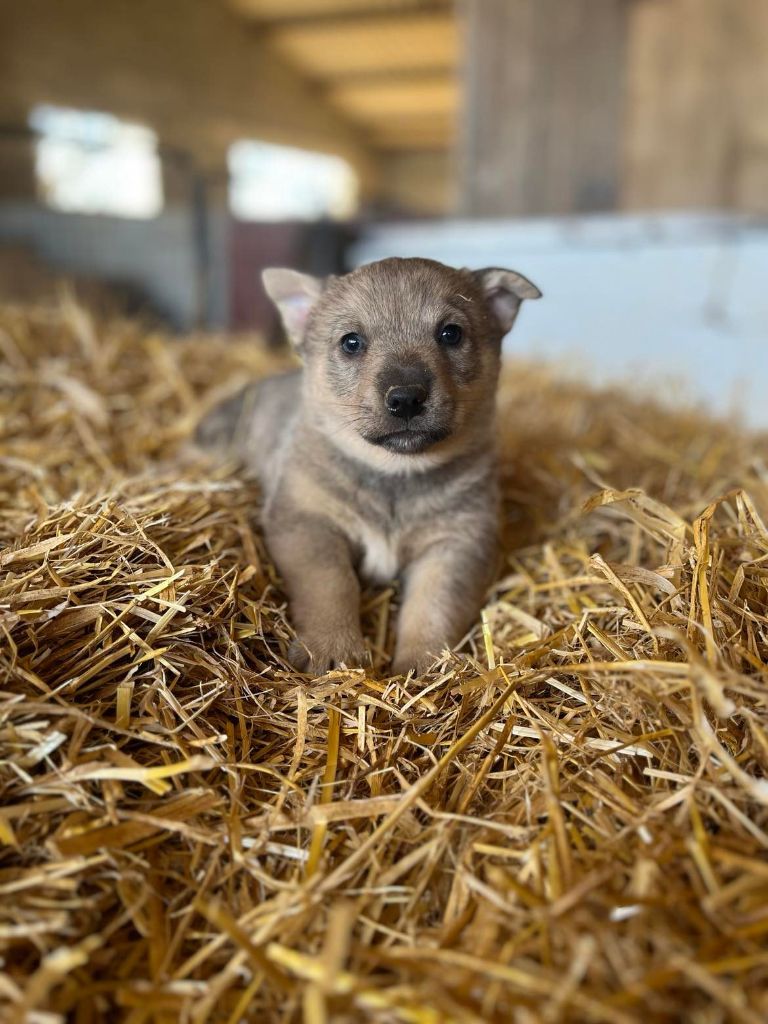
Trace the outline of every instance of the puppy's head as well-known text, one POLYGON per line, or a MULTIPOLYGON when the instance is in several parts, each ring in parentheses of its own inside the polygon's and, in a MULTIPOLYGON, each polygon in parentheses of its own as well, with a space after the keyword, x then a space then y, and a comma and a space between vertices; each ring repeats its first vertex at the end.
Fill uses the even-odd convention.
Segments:
POLYGON ((511 328, 523 299, 541 297, 533 283, 513 271, 495 268, 477 271, 457 270, 426 259, 387 259, 361 267, 348 275, 321 280, 286 269, 265 270, 263 277, 266 290, 278 306, 288 335, 305 362, 305 401, 315 424, 340 446, 372 459, 378 450, 398 457, 387 461, 398 464, 426 452, 454 451, 492 421, 502 338, 511 328))

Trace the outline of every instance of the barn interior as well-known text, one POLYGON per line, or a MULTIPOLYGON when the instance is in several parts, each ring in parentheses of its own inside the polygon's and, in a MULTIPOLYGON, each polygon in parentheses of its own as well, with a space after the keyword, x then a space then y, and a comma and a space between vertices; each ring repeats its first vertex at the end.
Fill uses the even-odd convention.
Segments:
POLYGON ((768 4, 763 0, 30 0, 0 3, 0 1020, 21 1024, 755 1024, 768 1020, 768 403, 768 4), (362 590, 360 611, 370 664, 311 677, 291 665, 292 609, 259 527, 260 487, 233 461, 200 453, 191 441, 202 417, 245 385, 294 365, 260 285, 260 270, 276 264, 328 275, 386 256, 426 256, 457 266, 516 268, 542 288, 504 344, 497 436, 502 516, 498 572, 479 620, 455 651, 443 650, 425 674, 393 675, 392 656, 402 581, 362 590))
POLYGON ((703 344, 708 368, 697 369, 689 390, 722 412, 733 412, 737 393, 749 419, 763 421, 753 382, 768 375, 760 343, 764 317, 759 281, 766 269, 765 221, 768 166, 768 13, 761 0, 572 0, 314 0, 138 0, 132 3, 36 0, 4 10, 0 50, 0 237, 3 293, 8 298, 46 291, 62 274, 132 310, 148 310, 181 331, 196 326, 277 331, 258 279, 263 265, 285 264, 325 274, 383 255, 425 254, 460 264, 526 261, 551 300, 530 313, 518 343, 520 352, 599 366, 607 376, 647 374, 648 364, 683 378, 703 344))

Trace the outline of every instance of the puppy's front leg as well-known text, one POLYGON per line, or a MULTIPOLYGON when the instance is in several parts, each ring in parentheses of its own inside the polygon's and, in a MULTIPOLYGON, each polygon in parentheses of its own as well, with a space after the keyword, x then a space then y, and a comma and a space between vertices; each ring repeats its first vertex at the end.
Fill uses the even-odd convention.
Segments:
POLYGON ((425 671, 442 649, 453 647, 461 638, 479 614, 487 588, 491 582, 494 566, 494 543, 484 537, 470 547, 465 541, 434 544, 421 553, 406 570, 404 597, 398 621, 398 635, 392 669, 394 674, 405 674, 410 668, 419 673, 425 671))
POLYGON ((266 543, 285 582, 290 600, 292 617, 299 639, 289 650, 289 660, 300 670, 319 675, 343 664, 349 667, 361 666, 366 660, 366 652, 360 626, 360 585, 353 567, 350 548, 343 537, 319 519, 302 518, 286 528, 278 524, 266 525, 266 543))

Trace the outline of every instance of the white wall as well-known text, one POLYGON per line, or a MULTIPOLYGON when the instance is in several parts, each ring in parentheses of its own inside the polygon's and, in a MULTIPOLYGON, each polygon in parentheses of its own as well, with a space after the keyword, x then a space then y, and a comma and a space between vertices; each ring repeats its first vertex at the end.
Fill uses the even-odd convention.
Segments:
POLYGON ((354 249, 351 260, 357 264, 389 256, 423 256, 461 267, 508 266, 529 276, 545 293, 541 301, 527 304, 506 344, 507 351, 530 357, 564 362, 569 368, 602 381, 627 380, 635 387, 667 392, 674 378, 685 393, 719 413, 736 412, 751 424, 768 428, 768 223, 739 215, 695 213, 654 215, 609 215, 505 221, 501 220, 435 221, 373 227, 354 249))

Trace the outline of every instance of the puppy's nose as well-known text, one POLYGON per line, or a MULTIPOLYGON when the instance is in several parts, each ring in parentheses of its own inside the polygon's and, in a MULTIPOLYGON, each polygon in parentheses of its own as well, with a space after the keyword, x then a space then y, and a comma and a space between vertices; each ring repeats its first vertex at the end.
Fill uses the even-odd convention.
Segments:
POLYGON ((428 395, 426 388, 421 385, 414 384, 389 387, 385 397, 385 404, 390 414, 396 418, 409 419, 419 415, 423 412, 428 395))

